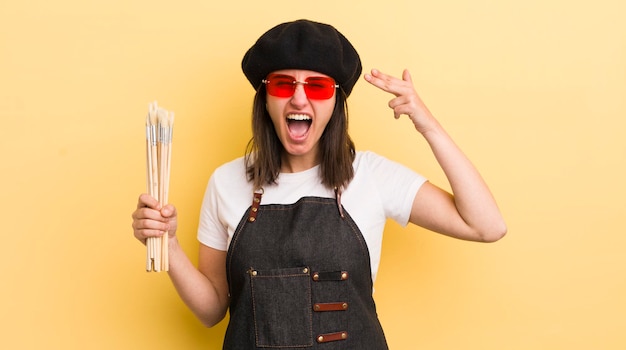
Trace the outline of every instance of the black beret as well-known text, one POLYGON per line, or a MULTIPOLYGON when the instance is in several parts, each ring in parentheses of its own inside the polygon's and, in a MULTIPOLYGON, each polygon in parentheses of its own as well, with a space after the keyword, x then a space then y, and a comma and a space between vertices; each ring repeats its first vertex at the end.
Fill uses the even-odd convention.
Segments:
POLYGON ((306 20, 298 20, 277 25, 262 35, 250 49, 245 54, 242 61, 242 70, 256 91, 269 73, 277 70, 288 69, 300 69, 320 72, 333 78, 348 96, 360 76, 362 69, 360 58, 357 52, 347 38, 330 25, 306 20))

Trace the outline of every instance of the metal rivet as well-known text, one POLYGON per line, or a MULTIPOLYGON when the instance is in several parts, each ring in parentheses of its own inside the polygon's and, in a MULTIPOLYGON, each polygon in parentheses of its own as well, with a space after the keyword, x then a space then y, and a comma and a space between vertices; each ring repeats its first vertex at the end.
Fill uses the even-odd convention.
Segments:
POLYGON ((320 309, 320 305, 316 304, 315 306, 314 304, 314 309, 315 311, 319 311, 320 309))
POLYGON ((346 332, 342 332, 342 333, 341 335, 342 339, 346 339, 347 337, 347 333, 346 332))
POLYGON ((254 202, 257 203, 261 202, 260 201, 260 199, 256 198, 254 198, 254 202))
POLYGON ((304 267, 306 268, 303 268, 302 272, 305 274, 308 273, 309 269, 308 271, 308 268, 304 267))
POLYGON ((314 281, 318 281, 319 279, 319 273, 314 273, 313 275, 313 279, 314 281))
POLYGON ((317 339, 317 341, 321 343, 322 342, 324 341, 324 337, 323 336, 319 336, 317 339))
POLYGON ((341 277, 342 280, 346 280, 348 277, 348 276, 347 272, 342 272, 341 277))
POLYGON ((254 222, 256 219, 254 217, 250 217, 249 220, 249 222, 254 222))
POLYGON ((253 213, 254 212, 257 212, 259 210, 256 208, 252 208, 253 213))
POLYGON ((343 303, 342 306, 342 307, 344 310, 348 308, 348 304, 347 303, 343 303))
POLYGON ((257 276, 258 272, 253 270, 253 271, 250 272, 252 276, 257 276))

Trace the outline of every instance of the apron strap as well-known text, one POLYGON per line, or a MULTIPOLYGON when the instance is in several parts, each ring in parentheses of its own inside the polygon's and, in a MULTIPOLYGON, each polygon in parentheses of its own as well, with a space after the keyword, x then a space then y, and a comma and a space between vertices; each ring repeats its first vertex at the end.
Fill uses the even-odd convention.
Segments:
POLYGON ((249 214, 248 221, 251 223, 257 220, 256 219, 262 196, 264 192, 263 188, 258 189, 260 190, 255 190, 253 195, 253 199, 250 212, 249 214))

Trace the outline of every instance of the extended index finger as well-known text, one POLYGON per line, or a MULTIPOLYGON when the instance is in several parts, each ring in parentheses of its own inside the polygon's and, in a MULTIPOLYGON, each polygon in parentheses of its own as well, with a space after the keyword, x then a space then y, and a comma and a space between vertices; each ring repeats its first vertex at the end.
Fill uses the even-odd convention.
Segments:
MULTIPOLYGON (((403 94, 406 88, 406 80, 399 79, 393 76, 383 73, 376 69, 372 69, 370 74, 365 74, 364 77, 366 81, 384 91, 392 94, 396 96, 399 96, 403 94)), ((410 77, 408 83, 411 84, 410 77)), ((403 78, 405 75, 403 72, 403 78)), ((407 71, 404 72, 408 73, 407 71)))

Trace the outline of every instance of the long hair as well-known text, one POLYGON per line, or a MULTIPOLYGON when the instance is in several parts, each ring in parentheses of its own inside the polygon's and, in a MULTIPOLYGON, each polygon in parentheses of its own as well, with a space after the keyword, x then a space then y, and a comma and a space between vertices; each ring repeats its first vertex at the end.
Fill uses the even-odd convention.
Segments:
MULTIPOLYGON (((253 135, 246 148, 245 161, 248 180, 253 183, 254 189, 260 189, 265 185, 274 184, 280 172, 281 164, 281 155, 285 150, 277 135, 266 107, 266 94, 264 84, 261 84, 254 98, 252 114, 252 127, 253 135)), ((322 184, 331 189, 341 189, 346 186, 354 176, 353 163, 355 156, 355 145, 348 133, 348 122, 347 97, 341 87, 337 92, 335 106, 331 117, 320 139, 320 155, 321 159, 320 174, 322 184)))

